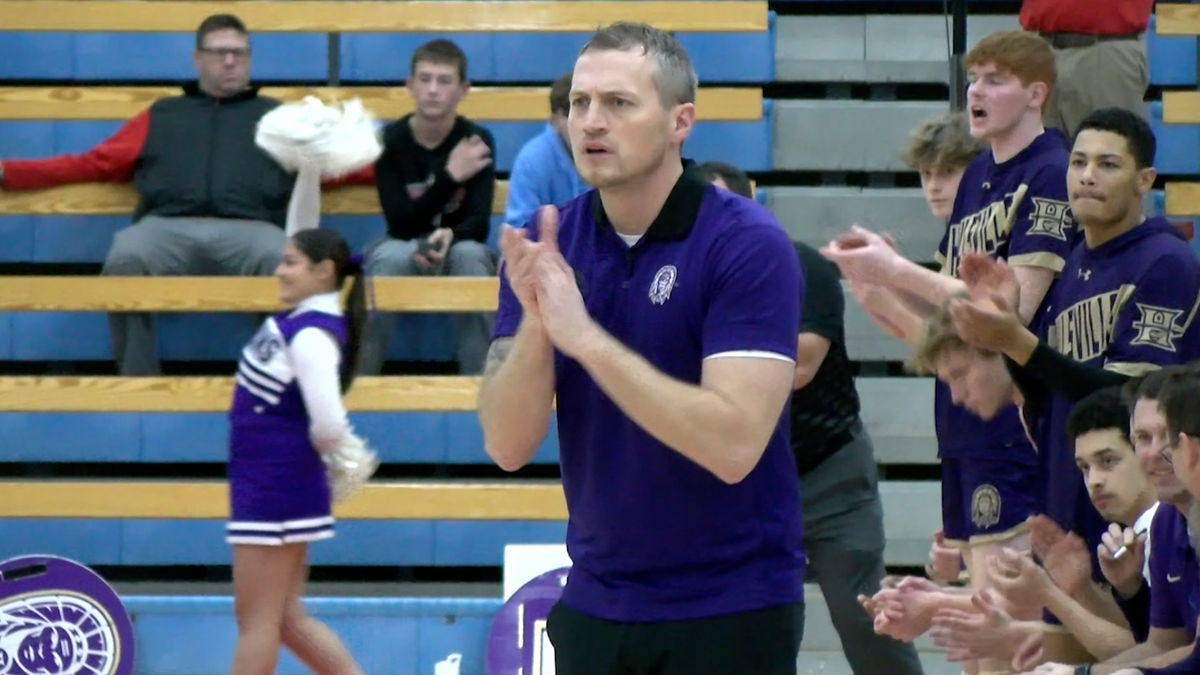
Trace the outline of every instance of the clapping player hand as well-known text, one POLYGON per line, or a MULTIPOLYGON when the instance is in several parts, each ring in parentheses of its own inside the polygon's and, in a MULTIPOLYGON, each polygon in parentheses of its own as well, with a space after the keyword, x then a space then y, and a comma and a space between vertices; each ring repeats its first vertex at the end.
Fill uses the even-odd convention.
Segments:
POLYGON ((537 213, 538 237, 536 241, 530 239, 527 230, 504 224, 501 231, 500 246, 502 257, 502 270, 523 310, 525 321, 541 320, 537 297, 537 259, 552 250, 557 254, 558 209, 553 206, 543 206, 537 213))
POLYGON ((904 259, 896 251, 894 241, 888 237, 855 225, 851 229, 850 233, 832 241, 819 251, 822 255, 836 264, 846 280, 861 284, 889 284, 894 268, 904 259))
POLYGON ((973 659, 994 658, 1011 659, 1014 647, 1013 634, 1013 619, 994 595, 986 588, 972 596, 972 604, 979 611, 969 612, 954 608, 940 608, 934 616, 930 636, 935 646, 945 651, 947 660, 951 662, 960 662, 973 659))
POLYGON ((937 583, 944 584, 951 584, 959 579, 962 567, 962 552, 956 547, 946 545, 943 530, 938 530, 934 532, 929 554, 929 558, 925 568, 926 573, 930 579, 937 583))

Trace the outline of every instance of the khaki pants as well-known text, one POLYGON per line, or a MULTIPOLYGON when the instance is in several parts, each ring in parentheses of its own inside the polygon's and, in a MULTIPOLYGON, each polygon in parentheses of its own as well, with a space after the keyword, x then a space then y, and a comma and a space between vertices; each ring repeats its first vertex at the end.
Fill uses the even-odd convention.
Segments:
POLYGON ((1059 129, 1069 136, 1073 135, 1084 118, 1095 110, 1108 107, 1120 107, 1145 116, 1143 98, 1149 80, 1144 41, 1129 39, 1104 41, 1085 47, 1053 49, 1056 58, 1057 82, 1044 110, 1043 119, 1045 126, 1059 129))

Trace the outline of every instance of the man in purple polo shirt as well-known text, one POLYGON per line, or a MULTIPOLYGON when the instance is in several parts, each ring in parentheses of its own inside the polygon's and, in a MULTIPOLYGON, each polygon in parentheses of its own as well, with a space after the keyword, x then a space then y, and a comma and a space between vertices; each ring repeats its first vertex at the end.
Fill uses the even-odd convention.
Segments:
POLYGON ((504 228, 501 243, 505 263, 493 340, 478 406, 487 452, 506 471, 528 463, 546 432, 552 408, 557 413, 562 477, 569 515, 567 545, 573 564, 562 598, 548 617, 558 673, 793 674, 803 625, 802 580, 804 566, 798 484, 783 411, 791 388, 803 286, 796 257, 783 228, 758 204, 709 185, 703 173, 681 160, 681 146, 694 125, 696 77, 687 54, 672 36, 645 25, 619 23, 599 30, 582 49, 574 69, 568 125, 575 165, 592 189, 557 211, 545 207, 525 229, 504 228))

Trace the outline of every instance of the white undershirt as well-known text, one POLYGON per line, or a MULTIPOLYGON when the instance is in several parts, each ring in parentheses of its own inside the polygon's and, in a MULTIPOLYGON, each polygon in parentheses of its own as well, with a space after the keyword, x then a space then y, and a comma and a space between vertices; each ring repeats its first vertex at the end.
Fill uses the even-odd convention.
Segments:
POLYGON ((1145 532, 1147 535, 1144 545, 1144 563, 1143 570, 1144 578, 1149 586, 1150 580, 1149 564, 1151 553, 1151 541, 1149 534, 1153 518, 1159 506, 1159 502, 1156 502, 1140 515, 1135 521, 1133 528, 1135 533, 1140 533, 1145 532))
MULTIPOLYGON (((323 329, 311 326, 302 329, 294 336, 289 348, 298 385, 310 422, 310 439, 317 451, 323 453, 338 447, 350 432, 350 428, 340 389, 339 369, 341 358, 341 350, 332 335, 323 329)), ((311 296, 299 303, 297 310, 305 309, 340 315, 339 294, 335 292, 311 296)))

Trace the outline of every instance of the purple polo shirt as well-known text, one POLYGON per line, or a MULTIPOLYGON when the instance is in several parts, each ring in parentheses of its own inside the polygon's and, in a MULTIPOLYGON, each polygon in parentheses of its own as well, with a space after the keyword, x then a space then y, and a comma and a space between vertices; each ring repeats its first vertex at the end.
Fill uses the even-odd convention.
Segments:
MULTIPOLYGON (((802 601, 804 563, 798 480, 789 444, 785 406, 759 463, 742 482, 731 486, 642 430, 610 400, 579 363, 555 352, 555 371, 561 471, 569 514, 567 546, 574 565, 561 600, 578 611, 607 620, 631 622, 683 620, 765 608, 802 601)), ((559 247, 575 274, 589 313, 604 329, 668 376, 698 385, 705 358, 757 351, 760 357, 794 360, 803 286, 797 258, 785 232, 764 208, 752 201, 712 187, 695 167, 686 169, 662 209, 643 238, 630 248, 606 219, 595 189, 569 202, 559 214, 559 247)), ((494 337, 513 336, 520 322, 521 309, 503 274, 494 337)))
MULTIPOLYGON (((936 256, 944 274, 957 277, 963 254, 971 252, 984 253, 1017 266, 1037 266, 1059 272, 1077 237, 1077 230, 1070 212, 1066 191, 1066 175, 1068 152, 1064 137, 1055 130, 1047 130, 1015 156, 998 164, 990 151, 982 153, 969 164, 959 184, 950 221, 936 256)), ((940 379, 935 382, 935 426, 940 457, 956 458, 995 454, 997 449, 1030 456, 1033 452, 1015 406, 1005 406, 992 420, 984 421, 970 411, 953 403, 948 387, 940 379)))
POLYGON ((1186 519, 1173 507, 1163 502, 1155 515, 1150 530, 1151 546, 1150 569, 1151 607, 1150 624, 1152 628, 1168 629, 1185 628, 1190 640, 1196 637, 1197 616, 1200 611, 1200 571, 1196 553, 1189 538, 1186 519))

